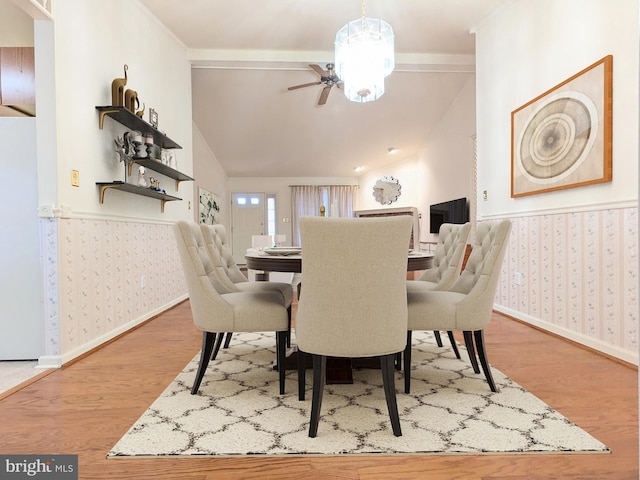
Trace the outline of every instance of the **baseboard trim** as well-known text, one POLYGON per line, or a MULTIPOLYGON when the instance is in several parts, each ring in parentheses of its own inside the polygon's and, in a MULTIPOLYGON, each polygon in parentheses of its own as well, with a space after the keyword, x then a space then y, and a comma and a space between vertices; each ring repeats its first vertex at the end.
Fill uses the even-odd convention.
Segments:
POLYGON ((494 304, 494 310, 527 324, 559 336, 598 352, 636 366, 640 365, 638 352, 633 352, 604 342, 560 326, 549 323, 540 319, 500 305, 494 304))
POLYGON ((168 303, 151 311, 96 338, 72 350, 61 355, 47 356, 42 356, 38 358, 38 364, 36 368, 60 368, 78 360, 114 341, 118 338, 141 326, 167 310, 183 302, 188 298, 188 294, 184 294, 168 303))

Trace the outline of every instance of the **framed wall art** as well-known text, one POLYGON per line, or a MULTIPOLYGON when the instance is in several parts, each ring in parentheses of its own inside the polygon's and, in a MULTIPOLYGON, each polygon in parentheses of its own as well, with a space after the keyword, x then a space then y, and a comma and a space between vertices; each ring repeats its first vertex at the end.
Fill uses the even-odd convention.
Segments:
POLYGON ((517 197, 611 181, 612 177, 612 69, 613 57, 609 55, 512 112, 511 117, 511 197, 517 197))
POLYGON ((218 223, 218 217, 220 210, 220 201, 219 196, 199 187, 199 223, 212 225, 218 223))

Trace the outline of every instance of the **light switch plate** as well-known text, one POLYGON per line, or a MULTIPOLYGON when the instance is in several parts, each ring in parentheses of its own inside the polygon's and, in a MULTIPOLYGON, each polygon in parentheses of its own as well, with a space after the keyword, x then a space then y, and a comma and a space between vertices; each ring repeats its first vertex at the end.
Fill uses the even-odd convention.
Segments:
POLYGON ((71 173, 71 185, 77 187, 81 186, 80 185, 79 175, 79 171, 77 170, 72 170, 71 173))

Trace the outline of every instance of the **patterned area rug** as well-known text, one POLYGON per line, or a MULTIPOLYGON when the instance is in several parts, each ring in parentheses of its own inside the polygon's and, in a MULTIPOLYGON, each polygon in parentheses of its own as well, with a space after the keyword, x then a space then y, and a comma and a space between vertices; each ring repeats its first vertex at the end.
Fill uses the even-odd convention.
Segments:
POLYGON ((113 448, 108 457, 139 456, 201 456, 307 454, 446 454, 594 452, 609 453, 607 447, 497 370, 492 370, 500 392, 491 393, 482 374, 475 374, 469 363, 466 350, 461 348, 462 360, 456 359, 450 347, 437 347, 431 332, 414 332, 411 395, 403 394, 403 372, 396 372, 396 387, 403 437, 392 435, 379 369, 354 370, 354 384, 325 386, 318 436, 314 440, 307 436, 310 411, 312 371, 308 369, 306 401, 297 401, 297 371, 288 372, 285 396, 278 395, 277 372, 272 369, 275 352, 275 339, 272 333, 236 334, 228 350, 221 350, 217 360, 210 363, 198 395, 189 395, 200 355, 195 357, 113 448))

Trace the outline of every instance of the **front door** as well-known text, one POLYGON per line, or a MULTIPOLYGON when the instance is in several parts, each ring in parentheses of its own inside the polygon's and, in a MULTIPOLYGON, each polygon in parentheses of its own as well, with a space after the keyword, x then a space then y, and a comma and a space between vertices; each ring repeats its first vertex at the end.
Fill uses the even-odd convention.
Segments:
POLYGON ((264 193, 232 193, 232 208, 231 213, 232 231, 231 235, 232 241, 232 251, 234 259, 238 264, 246 264, 245 258, 246 250, 252 246, 252 235, 266 235, 266 206, 264 193))

